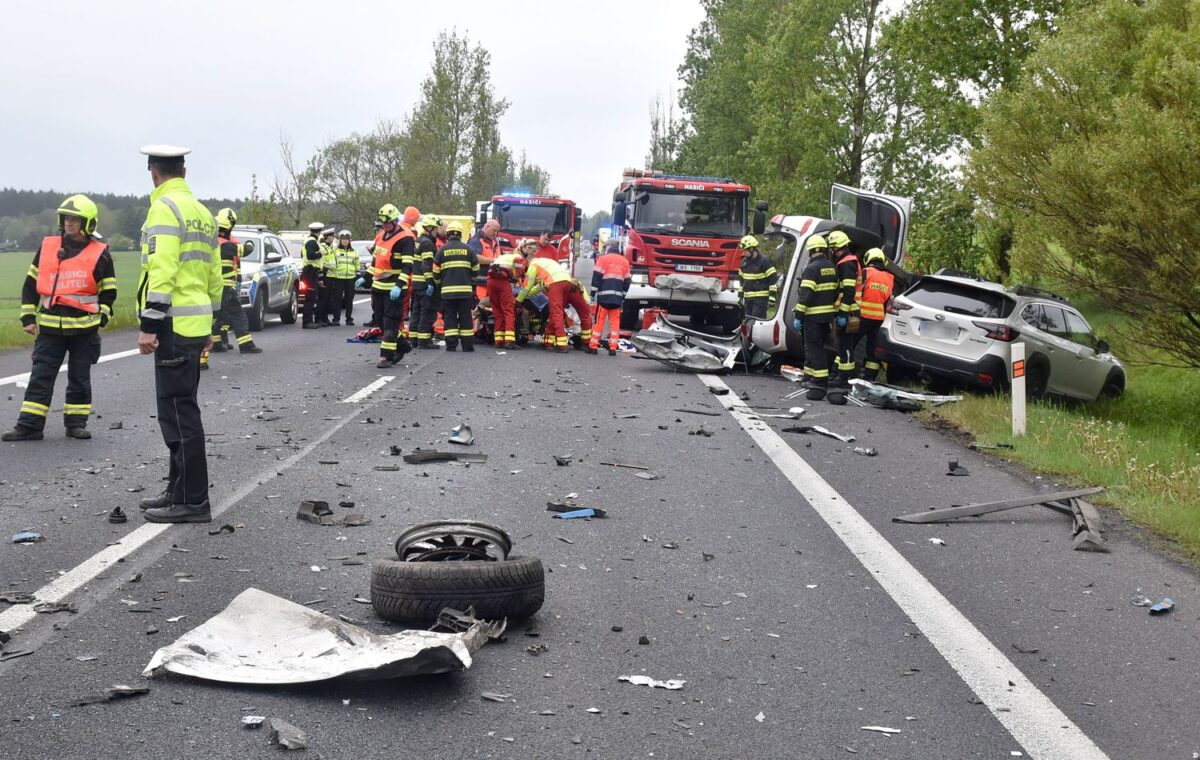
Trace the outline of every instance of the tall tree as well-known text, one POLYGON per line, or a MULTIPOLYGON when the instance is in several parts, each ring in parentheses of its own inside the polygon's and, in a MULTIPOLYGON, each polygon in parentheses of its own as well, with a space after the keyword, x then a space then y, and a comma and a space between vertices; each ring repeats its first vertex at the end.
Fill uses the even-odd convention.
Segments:
POLYGON ((355 134, 331 142, 322 149, 316 181, 319 197, 334 206, 337 213, 350 224, 364 225, 374 218, 380 206, 386 203, 398 203, 407 196, 403 158, 407 135, 395 121, 381 121, 370 134, 355 134))
POLYGON ((985 110, 979 149, 971 156, 971 183, 988 205, 1010 213, 1014 222, 1014 252, 1020 266, 1076 293, 1086 293, 1135 318, 1137 344, 1157 349, 1184 365, 1200 368, 1200 217, 1196 213, 1200 198, 1200 0, 1146 0, 1140 3, 1108 0, 1076 14, 1032 56, 1016 88, 998 94, 985 110))

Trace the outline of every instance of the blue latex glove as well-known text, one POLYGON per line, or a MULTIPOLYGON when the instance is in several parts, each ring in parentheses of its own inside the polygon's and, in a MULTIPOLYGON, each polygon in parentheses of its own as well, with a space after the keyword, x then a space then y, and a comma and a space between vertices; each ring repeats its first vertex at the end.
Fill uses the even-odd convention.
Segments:
POLYGON ((399 285, 394 285, 389 294, 390 300, 395 301, 400 299, 403 293, 403 291, 399 285))
POLYGON ((794 329, 798 332, 802 332, 803 328, 803 324, 801 318, 797 318, 793 320, 793 325, 794 329))
POLYGON ((432 297, 435 292, 435 286, 432 284, 428 284, 425 291, 427 297, 432 297))
POLYGON ((838 315, 836 318, 836 323, 839 328, 845 328, 848 323, 848 315, 838 315))
POLYGON ((366 284, 365 279, 360 277, 356 280, 355 284, 355 288, 360 290, 364 288, 366 284))

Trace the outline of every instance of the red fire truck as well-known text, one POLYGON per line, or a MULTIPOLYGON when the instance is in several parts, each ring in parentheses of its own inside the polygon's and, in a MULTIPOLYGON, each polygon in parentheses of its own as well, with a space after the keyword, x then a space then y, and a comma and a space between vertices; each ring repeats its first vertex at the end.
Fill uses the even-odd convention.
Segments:
POLYGON ((701 324, 731 332, 737 329, 742 320, 737 273, 741 262, 737 242, 752 228, 757 235, 765 228, 767 203, 759 200, 750 225, 750 187, 727 178, 669 175, 653 170, 626 169, 613 198, 613 236, 620 241, 633 270, 633 281, 626 299, 621 327, 623 332, 640 329, 639 314, 643 309, 654 307, 666 310, 669 314, 689 316, 693 324, 701 324))
POLYGON ((557 195, 537 195, 528 193, 512 192, 493 196, 490 201, 481 201, 476 203, 476 220, 479 227, 492 218, 500 223, 500 236, 502 249, 511 250, 520 238, 536 238, 543 232, 550 232, 551 243, 559 250, 558 260, 570 270, 573 265, 577 239, 582 225, 582 212, 573 201, 564 199, 557 195))

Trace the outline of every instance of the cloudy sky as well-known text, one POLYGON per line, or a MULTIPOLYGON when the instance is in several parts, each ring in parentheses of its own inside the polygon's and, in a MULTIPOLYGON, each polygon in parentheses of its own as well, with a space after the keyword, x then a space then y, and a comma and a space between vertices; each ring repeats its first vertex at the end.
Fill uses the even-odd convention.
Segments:
POLYGON ((189 179, 198 195, 246 197, 252 174, 269 178, 277 171, 279 132, 286 129, 303 157, 333 138, 371 129, 380 118, 400 118, 411 109, 432 57, 431 40, 438 28, 456 28, 491 50, 495 89, 512 104, 501 125, 504 143, 551 171, 553 192, 576 199, 588 213, 608 205, 622 167, 642 164, 648 145, 648 108, 653 96, 675 88, 688 33, 704 16, 697 0, 443 0, 437 3, 285 0, 209 0, 194 3, 13 0, 4 4, 4 41, 0 48, 0 67, 5 85, 0 101, 0 187, 143 193, 150 188, 139 146, 162 141, 190 146, 189 179), (421 36, 401 31, 427 29, 421 36))

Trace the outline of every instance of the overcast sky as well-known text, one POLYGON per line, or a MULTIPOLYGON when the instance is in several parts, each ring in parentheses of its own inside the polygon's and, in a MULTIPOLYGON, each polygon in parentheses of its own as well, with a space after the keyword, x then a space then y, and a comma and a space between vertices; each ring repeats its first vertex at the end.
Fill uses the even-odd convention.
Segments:
POLYGON ((648 147, 648 108, 653 96, 675 88, 688 33, 704 16, 697 0, 446 0, 436 3, 366 1, 207 0, 193 3, 10 0, 4 3, 4 32, 0 60, 4 91, 0 96, 0 187, 144 194, 150 188, 139 146, 159 142, 191 146, 188 179, 199 196, 246 197, 252 173, 262 182, 277 170, 279 133, 286 129, 303 157, 331 139, 371 129, 380 118, 400 118, 411 109, 432 58, 432 39, 438 28, 456 28, 492 52, 495 91, 512 102, 501 124, 504 144, 550 170, 553 192, 575 199, 589 213, 608 206, 622 167, 642 164, 648 147))

